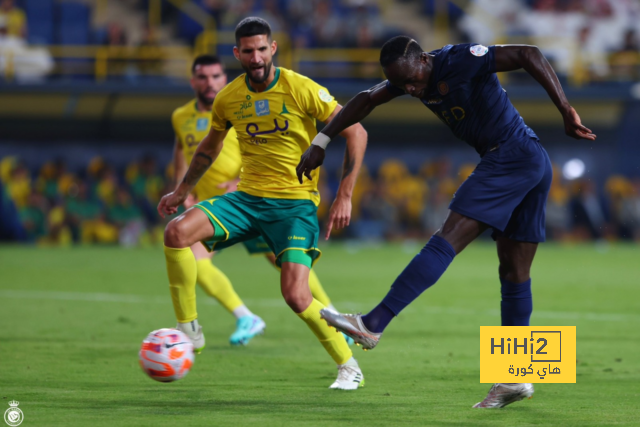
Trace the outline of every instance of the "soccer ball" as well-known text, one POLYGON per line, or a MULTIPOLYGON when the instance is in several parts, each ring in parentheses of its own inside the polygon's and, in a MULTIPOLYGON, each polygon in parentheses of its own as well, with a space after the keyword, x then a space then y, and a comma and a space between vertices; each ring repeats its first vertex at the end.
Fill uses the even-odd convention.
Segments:
POLYGON ((194 360, 194 350, 193 345, 189 338, 182 332, 176 329, 168 329, 166 328, 153 331, 144 339, 139 354, 139 363, 145 373, 151 378, 157 381, 164 382, 170 382, 178 380, 186 376, 193 364, 194 360))

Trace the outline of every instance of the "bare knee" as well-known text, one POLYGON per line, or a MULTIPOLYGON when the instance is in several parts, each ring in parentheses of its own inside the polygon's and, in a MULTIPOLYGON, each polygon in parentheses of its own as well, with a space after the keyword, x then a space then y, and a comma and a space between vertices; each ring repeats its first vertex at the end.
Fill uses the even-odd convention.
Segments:
POLYGON ((168 223, 165 229, 164 238, 164 242, 165 246, 173 248, 185 248, 191 246, 194 242, 189 241, 189 237, 187 234, 187 229, 183 222, 179 221, 179 217, 174 219, 168 223))
POLYGON ((283 296, 288 306, 296 313, 300 313, 304 312, 311 302, 304 294, 300 292, 296 292, 292 290, 287 290, 289 291, 283 292, 283 296))

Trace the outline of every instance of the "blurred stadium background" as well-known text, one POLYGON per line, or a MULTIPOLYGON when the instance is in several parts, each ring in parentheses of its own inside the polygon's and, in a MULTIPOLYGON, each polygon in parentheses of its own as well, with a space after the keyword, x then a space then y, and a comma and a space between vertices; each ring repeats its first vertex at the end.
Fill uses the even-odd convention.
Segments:
MULTIPOLYGON (((232 55, 234 26, 240 19, 254 14, 270 21, 280 48, 275 64, 294 69, 322 83, 342 102, 382 79, 377 55, 384 40, 398 34, 411 34, 428 51, 446 44, 471 41, 484 44, 525 43, 538 45, 556 68, 569 98, 585 124, 599 136, 594 144, 565 137, 561 117, 543 90, 523 71, 499 77, 526 122, 537 132, 555 164, 554 181, 548 203, 548 230, 550 238, 563 241, 612 240, 640 240, 640 73, 640 0, 625 0, 115 0, 0 0, 0 176, 1 180, 0 239, 58 246, 85 243, 133 245, 161 245, 163 224, 155 212, 156 201, 171 188, 172 174, 170 163, 174 137, 170 121, 171 112, 194 96, 188 84, 190 62, 199 53, 216 53, 224 60, 230 80, 242 71, 232 55)), ((441 223, 454 190, 472 171, 478 156, 451 133, 416 100, 404 99, 379 109, 365 123, 370 139, 366 162, 354 196, 354 222, 339 238, 390 240, 408 238, 425 240, 441 223)), ((338 183, 342 154, 341 142, 332 144, 322 177, 323 204, 318 213, 323 221, 338 183)))

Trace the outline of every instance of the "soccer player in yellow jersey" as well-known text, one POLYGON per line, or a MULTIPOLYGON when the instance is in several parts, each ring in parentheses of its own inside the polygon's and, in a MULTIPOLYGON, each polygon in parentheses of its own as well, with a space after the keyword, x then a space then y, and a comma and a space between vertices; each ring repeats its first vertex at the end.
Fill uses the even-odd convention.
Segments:
MULTIPOLYGON (((211 120, 211 108, 217 93, 227 84, 227 78, 219 58, 212 55, 201 55, 196 58, 192 65, 191 85, 197 98, 174 110, 172 117, 172 123, 176 137, 173 156, 176 182, 181 182, 196 150, 197 145, 209 132, 211 120)), ((215 298, 237 319, 237 328, 230 338, 231 345, 245 345, 257 334, 261 333, 265 327, 265 323, 245 306, 234 290, 227 276, 210 262, 214 252, 210 252, 198 241, 191 248, 196 259, 197 271, 197 281, 206 293, 215 298)), ((224 141, 224 147, 215 163, 203 176, 185 202, 184 207, 189 208, 196 204, 198 200, 204 200, 236 190, 241 167, 241 154, 235 130, 230 129, 224 141)), ((262 254, 275 266, 275 256, 262 237, 243 242, 249 254, 262 254)), ((197 339, 197 350, 201 350, 204 345, 204 337, 195 326, 195 322, 184 322, 188 317, 182 310, 176 309, 179 329, 194 333, 203 339, 197 339)), ((309 283, 313 296, 327 306, 332 307, 331 303, 313 270, 310 273, 309 283)), ((195 299, 192 306, 188 311, 195 312, 195 299)))
MULTIPOLYGON (((210 166, 215 163, 225 143, 225 137, 231 127, 237 132, 242 158, 242 167, 237 191, 203 201, 171 221, 165 231, 165 251, 170 287, 190 290, 187 298, 194 298, 197 270, 195 258, 189 247, 200 240, 211 250, 227 247, 235 243, 262 236, 276 256, 276 264, 281 267, 281 291, 286 302, 309 327, 338 366, 338 378, 329 388, 354 390, 363 385, 364 377, 346 341, 320 318, 320 310, 325 306, 312 296, 308 285, 310 268, 320 255, 317 245, 319 230, 316 213, 320 197, 317 188, 319 170, 308 173, 309 180, 299 185, 295 170, 301 155, 309 146, 316 133, 315 120, 328 122, 342 109, 327 90, 311 80, 292 71, 274 67, 272 58, 278 47, 272 39, 269 24, 261 18, 246 18, 236 26, 234 54, 246 72, 221 90, 214 100, 211 130, 198 146, 182 182, 175 191, 164 196, 157 207, 162 216, 175 213, 210 166)), ((361 125, 357 124, 344 130, 342 134, 347 139, 347 151, 342 180, 335 200, 331 207, 327 235, 334 228, 341 228, 349 224, 351 213, 351 196, 364 154, 367 135, 361 125)))
MULTIPOLYGON (((176 183, 182 180, 198 144, 209 133, 211 118, 211 107, 217 94, 227 83, 226 75, 218 58, 210 55, 203 55, 196 58, 192 65, 191 85, 196 95, 195 99, 176 109, 172 116, 172 123, 176 137, 173 156, 176 183)), ((263 320, 248 309, 236 293, 226 275, 211 262, 212 254, 199 241, 191 246, 197 264, 197 282, 207 294, 217 299, 221 305, 236 317, 238 326, 230 338, 231 345, 245 345, 256 335, 263 332, 266 325, 263 320)), ((199 201, 224 194, 228 189, 234 190, 241 166, 240 150, 235 132, 229 132, 225 140, 225 144, 217 163, 207 171, 183 205, 188 209, 199 201)), ((271 251, 263 240, 255 239, 249 242, 244 242, 249 253, 271 255, 271 251)), ((185 322, 185 311, 176 309, 178 320, 178 329, 199 333, 193 322, 185 322)), ((203 335, 199 334, 202 338, 194 341, 197 351, 201 351, 205 344, 203 335)), ((192 305, 187 311, 195 311, 195 298, 192 305)))

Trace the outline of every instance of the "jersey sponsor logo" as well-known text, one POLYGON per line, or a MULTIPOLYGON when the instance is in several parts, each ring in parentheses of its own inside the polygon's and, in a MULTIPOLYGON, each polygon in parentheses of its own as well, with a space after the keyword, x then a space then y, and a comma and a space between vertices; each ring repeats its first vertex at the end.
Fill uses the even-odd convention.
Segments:
POLYGON ((196 131, 204 131, 208 130, 209 126, 209 118, 199 118, 196 123, 196 131))
POLYGON ((196 140, 193 134, 187 134, 187 135, 185 138, 185 142, 188 147, 197 146, 199 143, 200 142, 196 140))
POLYGON ((284 124, 281 128, 277 119, 274 119, 274 128, 272 129, 260 131, 259 125, 255 123, 251 123, 247 124, 246 129, 247 134, 252 137, 280 132, 284 135, 288 134, 287 130, 289 126, 288 120, 284 120, 284 124))
POLYGON ((437 83, 437 87, 438 91, 441 95, 445 95, 449 92, 449 88, 447 83, 445 81, 441 81, 437 83))
POLYGON ((258 100, 260 101, 255 101, 255 110, 256 116, 262 116, 269 115, 270 113, 269 105, 269 101, 267 100, 258 100))
POLYGON ((318 95, 321 100, 327 103, 331 102, 333 101, 333 97, 324 89, 320 88, 318 92, 318 95))
POLYGON ((479 57, 483 56, 488 52, 488 48, 486 46, 480 45, 475 45, 470 47, 470 52, 475 56, 479 57))
POLYGON ((237 117, 235 118, 239 120, 253 117, 253 113, 248 112, 249 108, 253 107, 253 103, 249 101, 244 103, 244 101, 240 103, 240 105, 238 111, 232 113, 237 117))
POLYGON ((288 240, 306 240, 306 237, 302 237, 293 235, 294 236, 288 236, 288 240))
POLYGON ((442 118, 446 123, 447 125, 451 125, 456 122, 458 122, 464 119, 466 115, 466 113, 464 109, 458 106, 454 106, 450 110, 446 110, 441 111, 442 118))

